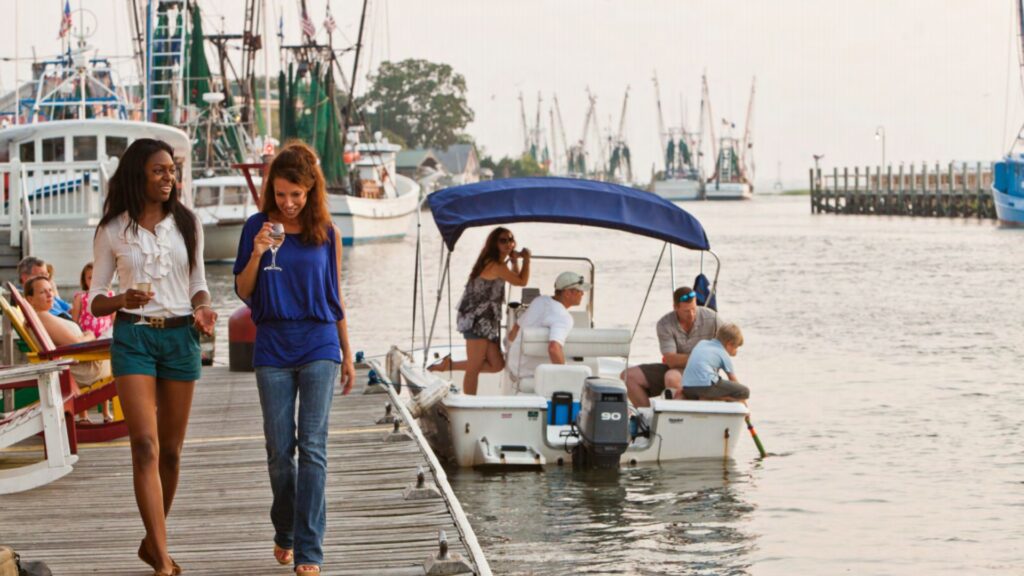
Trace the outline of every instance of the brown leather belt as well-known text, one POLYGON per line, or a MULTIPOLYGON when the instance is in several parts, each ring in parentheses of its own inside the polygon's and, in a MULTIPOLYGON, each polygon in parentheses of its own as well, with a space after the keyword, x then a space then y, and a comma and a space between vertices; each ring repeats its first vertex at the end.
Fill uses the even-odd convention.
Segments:
POLYGON ((146 317, 121 311, 116 312, 116 320, 133 323, 139 322, 141 320, 145 321, 150 328, 165 329, 174 328, 191 325, 194 321, 193 316, 183 316, 166 318, 158 317, 146 317))

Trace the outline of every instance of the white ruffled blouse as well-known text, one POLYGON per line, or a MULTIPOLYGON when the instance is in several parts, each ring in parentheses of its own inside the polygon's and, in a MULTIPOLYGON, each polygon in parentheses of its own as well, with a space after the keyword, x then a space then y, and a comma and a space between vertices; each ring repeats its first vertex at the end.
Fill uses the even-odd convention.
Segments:
MULTIPOLYGON (((192 315, 191 298, 200 291, 208 291, 202 257, 204 246, 203 229, 197 219, 197 263, 190 273, 184 239, 170 214, 156 225, 154 233, 140 226, 135 234, 128 225, 128 214, 123 214, 97 231, 94 241, 94 260, 93 279, 89 295, 90 309, 97 295, 106 296, 116 271, 120 293, 140 282, 151 282, 154 296, 141 312, 143 316, 170 317, 192 315)), ((139 309, 123 309, 127 312, 139 314, 139 309)))

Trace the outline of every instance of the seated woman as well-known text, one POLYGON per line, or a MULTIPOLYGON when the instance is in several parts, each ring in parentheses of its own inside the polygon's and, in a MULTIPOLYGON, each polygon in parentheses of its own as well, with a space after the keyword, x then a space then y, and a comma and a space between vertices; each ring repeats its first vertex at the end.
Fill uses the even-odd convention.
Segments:
MULTIPOLYGON (((37 276, 26 281, 24 288, 26 298, 33 309, 37 311, 40 322, 56 346, 63 346, 95 340, 95 335, 91 333, 84 333, 77 323, 47 313, 53 305, 55 291, 50 280, 43 276, 37 276)), ((111 376, 110 361, 105 359, 78 363, 70 367, 70 371, 79 387, 85 387, 111 376)), ((112 417, 108 403, 103 403, 103 422, 112 422, 112 417)), ((87 411, 78 415, 78 421, 88 421, 87 411)))

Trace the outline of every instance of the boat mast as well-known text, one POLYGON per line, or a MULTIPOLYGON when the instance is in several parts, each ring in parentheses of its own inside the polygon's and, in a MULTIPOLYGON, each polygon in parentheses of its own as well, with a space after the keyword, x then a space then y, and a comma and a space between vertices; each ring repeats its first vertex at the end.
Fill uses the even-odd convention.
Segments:
POLYGON ((629 97, 630 86, 627 84, 620 115, 620 120, 612 153, 614 156, 616 149, 619 153, 619 162, 625 164, 625 182, 632 182, 632 172, 631 159, 628 148, 625 141, 625 132, 627 108, 629 97))
POLYGON ((264 76, 264 115, 265 127, 264 144, 269 140, 273 132, 272 128, 273 124, 271 110, 271 101, 270 96, 271 90, 269 60, 269 40, 270 38, 268 24, 270 13, 267 6, 267 0, 262 0, 263 23, 262 30, 262 36, 267 42, 267 46, 262 46, 263 52, 264 76))
POLYGON ((717 180, 719 173, 719 162, 717 144, 714 128, 715 123, 709 93, 709 89, 705 73, 702 77, 702 102, 706 103, 708 126, 711 142, 712 152, 712 156, 714 163, 714 172, 711 176, 708 181, 717 180))
POLYGON ((550 137, 551 154, 550 161, 551 159, 550 173, 554 174, 558 174, 557 153, 557 138, 553 106, 549 106, 549 115, 550 137))
POLYGON ((540 118, 541 120, 542 98, 540 91, 538 91, 537 98, 537 103, 534 127, 531 136, 533 141, 531 150, 534 150, 534 159, 540 163, 542 156, 542 148, 541 127, 540 118))
POLYGON ((526 118, 524 100, 522 92, 520 90, 518 97, 520 108, 520 114, 521 128, 523 136, 523 141, 522 154, 525 155, 529 153, 530 149, 530 136, 526 118))
POLYGON ((748 152, 752 146, 752 126, 754 106, 754 101, 756 89, 756 75, 752 81, 752 83, 746 118, 746 123, 744 135, 742 142, 742 149, 739 161, 741 176, 747 182, 752 184, 753 174, 753 161, 751 159, 749 168, 747 164, 748 152))
POLYGON ((706 77, 702 74, 702 87, 698 127, 696 144, 694 152, 698 177, 703 183, 703 164, 702 160, 703 152, 703 136, 705 123, 706 89, 706 77))
POLYGON ((342 127, 341 142, 341 149, 343 154, 347 143, 348 130, 351 120, 352 110, 354 103, 354 95, 356 79, 357 79, 358 66, 363 40, 368 2, 368 0, 364 0, 361 12, 360 24, 356 43, 352 75, 349 87, 348 101, 345 108, 344 123, 342 127))
MULTIPOLYGON (((656 70, 652 79, 655 87, 656 103, 658 122, 658 130, 660 142, 660 151, 662 156, 664 157, 666 150, 666 135, 660 95, 660 88, 657 76, 656 70)), ((666 164, 666 176, 670 168, 667 158, 665 158, 666 164)))
MULTIPOLYGON (((558 130, 561 136, 562 142, 562 148, 566 162, 566 168, 565 173, 568 174, 572 171, 572 166, 570 160, 570 149, 567 142, 566 133, 562 116, 560 110, 560 108, 556 92, 553 96, 555 115, 558 122, 558 130)), ((557 146, 557 143, 552 143, 556 146, 557 146)))

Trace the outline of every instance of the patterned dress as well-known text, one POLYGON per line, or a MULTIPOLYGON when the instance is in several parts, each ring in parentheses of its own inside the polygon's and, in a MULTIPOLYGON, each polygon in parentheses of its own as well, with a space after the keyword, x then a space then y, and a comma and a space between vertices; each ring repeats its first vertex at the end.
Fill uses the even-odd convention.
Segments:
MULTIPOLYGON (((113 314, 97 318, 91 314, 89 306, 89 292, 80 292, 75 295, 81 297, 81 309, 78 324, 84 331, 92 332, 97 338, 101 338, 108 329, 112 326, 113 318, 113 314)), ((113 296, 113 292, 108 292, 107 296, 113 296)))
POLYGON ((478 336, 497 342, 500 336, 500 329, 501 309, 504 302, 504 280, 500 278, 485 280, 478 276, 468 281, 458 307, 457 324, 458 331, 463 333, 470 332, 478 336))

